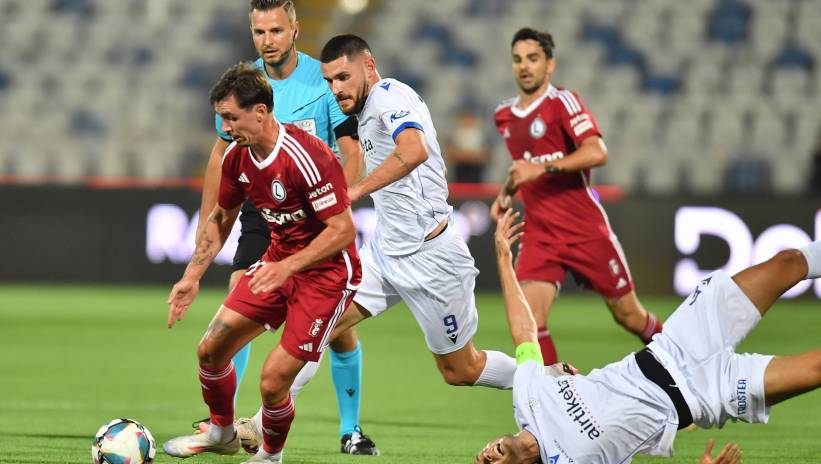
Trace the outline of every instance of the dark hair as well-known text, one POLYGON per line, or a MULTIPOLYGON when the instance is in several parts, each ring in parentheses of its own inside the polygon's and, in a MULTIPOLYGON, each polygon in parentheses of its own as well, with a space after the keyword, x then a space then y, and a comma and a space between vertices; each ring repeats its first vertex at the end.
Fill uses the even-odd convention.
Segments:
POLYGON ((235 97, 240 108, 247 109, 257 104, 264 104, 269 112, 273 112, 273 91, 262 71, 250 62, 240 62, 227 70, 210 92, 210 103, 213 105, 225 99, 231 95, 235 97))
POLYGON ((513 47, 518 41, 529 40, 537 41, 545 53, 548 58, 553 58, 553 51, 555 48, 555 44, 551 33, 539 31, 531 28, 526 27, 519 30, 515 33, 511 42, 511 47, 513 47))
POLYGON ((343 35, 338 35, 332 38, 326 43, 321 52, 320 61, 324 63, 328 63, 337 59, 343 56, 349 58, 365 52, 371 53, 370 47, 365 40, 358 36, 351 34, 345 34, 343 35))
POLYGON ((292 0, 250 0, 250 8, 249 13, 255 10, 264 11, 268 11, 279 8, 283 8, 285 12, 288 16, 291 23, 293 23, 296 19, 296 13, 294 4, 292 0))

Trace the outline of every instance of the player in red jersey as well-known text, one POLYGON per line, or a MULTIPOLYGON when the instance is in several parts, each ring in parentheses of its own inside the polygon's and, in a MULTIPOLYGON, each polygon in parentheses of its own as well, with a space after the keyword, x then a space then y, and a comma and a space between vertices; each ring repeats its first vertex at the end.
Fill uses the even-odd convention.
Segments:
POLYGON ((250 200, 268 224, 273 239, 264 256, 246 272, 219 309, 199 345, 198 352, 203 397, 210 410, 211 426, 208 432, 175 438, 164 444, 165 453, 178 457, 186 457, 206 451, 227 454, 234 454, 241 448, 233 423, 236 379, 231 359, 240 348, 265 331, 285 327, 280 343, 269 354, 261 373, 263 446, 248 462, 281 463, 281 453, 295 412, 289 391, 294 378, 307 361, 317 361, 327 345, 336 322, 351 301, 361 277, 361 269, 354 243, 355 230, 342 169, 330 149, 317 138, 292 125, 282 125, 273 117, 272 90, 261 70, 248 63, 240 63, 227 71, 211 92, 211 100, 223 121, 223 130, 235 140, 223 155, 219 199, 198 237, 196 250, 182 278, 173 288, 169 297, 168 327, 182 318, 197 293, 199 280, 222 246, 245 200, 250 200))
POLYGON ((512 42, 512 70, 518 86, 518 96, 501 104, 495 112, 495 123, 514 161, 506 185, 493 203, 491 213, 495 220, 509 207, 512 193, 521 191, 527 218, 516 267, 516 274, 539 327, 539 341, 545 364, 550 365, 558 361, 555 348, 547 326, 548 313, 568 270, 581 282, 601 295, 618 323, 647 343, 663 327, 657 318, 643 308, 636 296, 632 279, 621 247, 609 224, 607 216, 590 187, 590 169, 606 164, 608 155, 597 122, 575 93, 553 86, 549 81, 556 64, 553 57, 554 41, 549 33, 523 28, 514 35, 512 42))

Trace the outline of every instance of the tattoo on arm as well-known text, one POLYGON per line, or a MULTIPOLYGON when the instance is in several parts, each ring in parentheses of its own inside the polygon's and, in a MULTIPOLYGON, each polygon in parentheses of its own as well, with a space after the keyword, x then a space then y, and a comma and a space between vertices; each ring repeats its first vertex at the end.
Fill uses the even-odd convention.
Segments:
MULTIPOLYGON (((201 231, 194 254, 190 262, 198 266, 206 264, 213 256, 211 249, 214 242, 207 234, 207 224, 201 231)), ((217 219, 213 215, 207 219, 209 223, 218 223, 217 219)))

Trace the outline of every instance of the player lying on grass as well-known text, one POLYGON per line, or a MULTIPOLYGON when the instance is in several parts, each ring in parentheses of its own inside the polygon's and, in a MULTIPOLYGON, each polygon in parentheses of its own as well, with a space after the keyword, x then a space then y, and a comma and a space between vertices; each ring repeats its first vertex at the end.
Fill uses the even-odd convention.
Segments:
MULTIPOLYGON (((520 237, 522 224, 514 224, 517 214, 507 212, 498 223, 495 238, 499 270, 511 334, 515 344, 518 365, 513 384, 514 415, 521 432, 492 440, 477 456, 476 463, 627 463, 636 455, 672 456, 676 431, 693 423, 702 428, 721 427, 726 421, 767 422, 771 405, 821 386, 821 350, 784 357, 734 353, 734 349, 755 326, 781 294, 802 280, 821 277, 821 242, 814 242, 802 248, 782 251, 766 262, 750 267, 731 277, 720 269, 706 277, 665 323, 664 328, 645 349, 587 375, 573 375, 555 366, 543 367, 536 335, 536 326, 513 270, 510 246, 520 237)), ((732 444, 715 460, 710 457, 709 445, 701 464, 738 462, 732 444)))

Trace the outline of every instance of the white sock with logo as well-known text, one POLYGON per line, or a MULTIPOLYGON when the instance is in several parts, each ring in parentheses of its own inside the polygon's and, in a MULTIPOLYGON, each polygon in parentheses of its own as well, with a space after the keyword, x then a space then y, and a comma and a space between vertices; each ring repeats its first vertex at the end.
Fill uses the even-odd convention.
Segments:
POLYGON ((484 386, 502 389, 511 389, 513 385, 513 379, 517 368, 516 361, 511 357, 499 351, 495 351, 485 350, 487 358, 484 368, 480 376, 474 384, 474 386, 484 386))
POLYGON ((813 279, 821 277, 821 241, 815 241, 799 249, 799 250, 804 256, 807 262, 808 268, 808 273, 805 279, 813 279))

